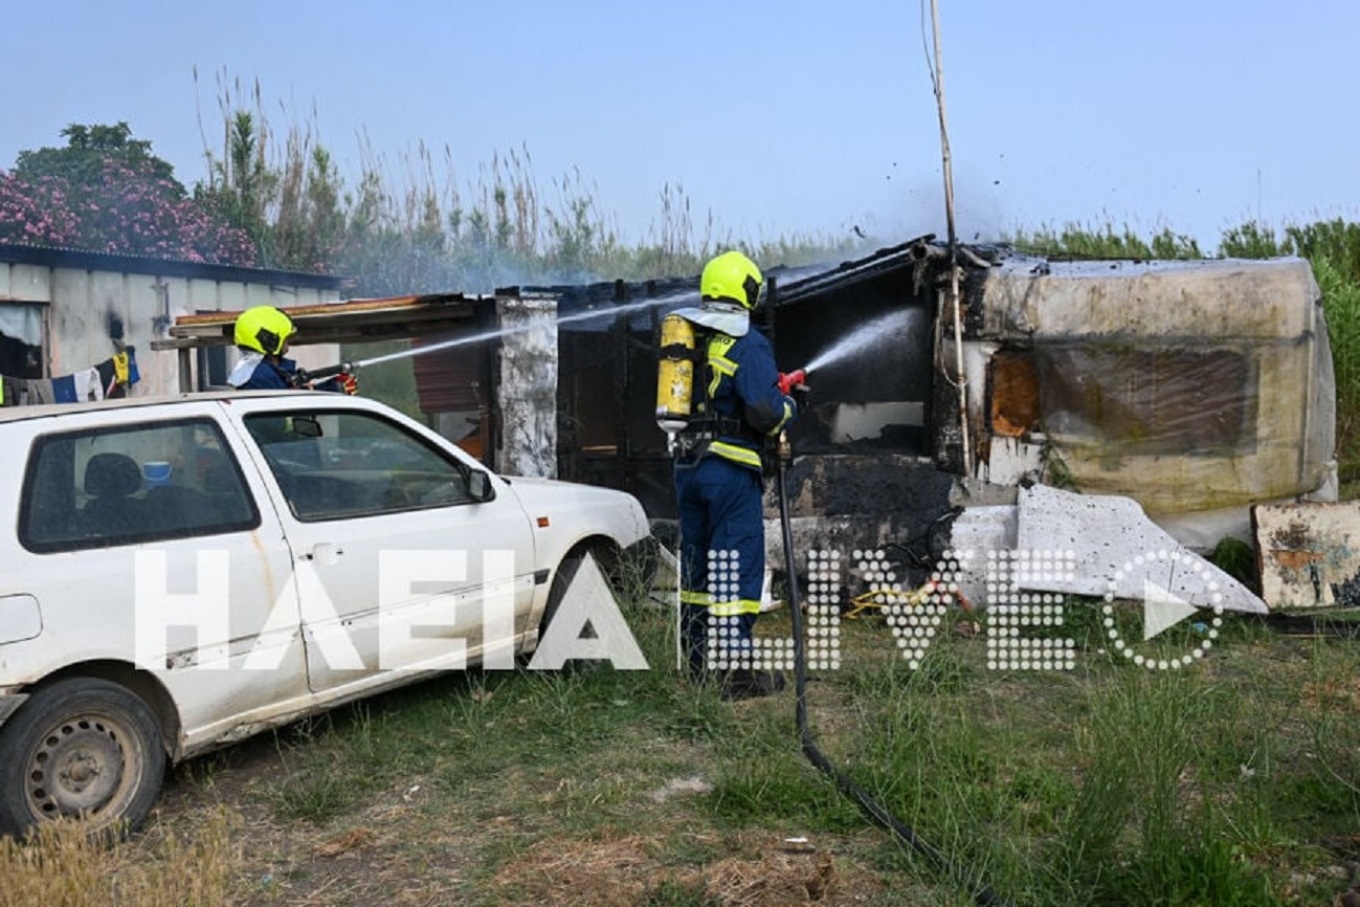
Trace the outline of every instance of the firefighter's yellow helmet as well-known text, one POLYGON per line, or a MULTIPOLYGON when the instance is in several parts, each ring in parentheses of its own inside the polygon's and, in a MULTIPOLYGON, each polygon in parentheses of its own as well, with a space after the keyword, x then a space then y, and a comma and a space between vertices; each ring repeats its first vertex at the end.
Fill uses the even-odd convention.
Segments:
POLYGON ((234 330, 234 342, 239 347, 260 352, 269 355, 281 355, 289 337, 297 331, 290 317, 274 306, 263 305, 246 309, 236 320, 234 330))
POLYGON ((760 270, 747 256, 737 251, 728 251, 710 260, 703 270, 701 280, 701 295, 704 300, 719 300, 735 302, 748 310, 754 310, 761 300, 760 295, 764 280, 760 270))

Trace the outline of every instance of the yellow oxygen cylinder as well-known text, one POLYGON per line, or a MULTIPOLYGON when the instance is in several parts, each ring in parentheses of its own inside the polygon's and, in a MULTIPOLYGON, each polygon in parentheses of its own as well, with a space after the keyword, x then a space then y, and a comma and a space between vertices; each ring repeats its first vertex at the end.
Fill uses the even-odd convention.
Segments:
POLYGON ((686 428, 692 412, 694 368, 695 332, 692 324, 679 314, 669 314, 662 320, 660 332, 660 355, 658 375, 656 416, 659 427, 674 439, 674 435, 686 428))

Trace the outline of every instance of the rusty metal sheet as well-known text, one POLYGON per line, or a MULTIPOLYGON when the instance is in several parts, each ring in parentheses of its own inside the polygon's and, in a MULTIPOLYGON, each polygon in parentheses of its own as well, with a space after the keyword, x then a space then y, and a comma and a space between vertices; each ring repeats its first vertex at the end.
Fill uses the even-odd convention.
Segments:
MULTIPOLYGON (((362 342, 437 333, 473 323, 480 313, 494 306, 499 297, 447 293, 383 298, 370 298, 279 307, 295 321, 299 331, 290 344, 294 347, 318 343, 362 342)), ((224 307, 219 311, 190 313, 178 316, 168 330, 170 337, 153 340, 152 349, 159 350, 231 345, 234 321, 246 306, 270 301, 264 298, 253 298, 248 294, 234 300, 223 298, 224 307)))
POLYGON ((1287 608, 1360 605, 1360 501, 1349 502, 1260 505, 1252 509, 1253 528, 1259 554, 1262 597, 1271 608, 1287 608))
POLYGON ((1001 350, 992 356, 988 365, 991 373, 991 427, 993 435, 1005 437, 1020 437, 1037 428, 1041 421, 1039 375, 1034 359, 1027 351, 1015 351, 1001 350))

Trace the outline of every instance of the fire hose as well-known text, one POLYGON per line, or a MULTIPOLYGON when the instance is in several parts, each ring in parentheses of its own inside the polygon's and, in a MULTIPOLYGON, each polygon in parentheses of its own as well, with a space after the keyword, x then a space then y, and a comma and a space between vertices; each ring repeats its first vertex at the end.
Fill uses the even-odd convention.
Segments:
POLYGON ((345 362, 312 370, 299 368, 293 373, 292 380, 294 387, 300 387, 309 386, 318 381, 341 375, 353 374, 360 367, 369 363, 362 361, 358 362, 345 362))
MULTIPOLYGON (((514 331, 501 330, 470 336, 464 336, 432 344, 415 347, 360 360, 348 361, 315 369, 306 370, 298 368, 294 377, 294 386, 307 386, 315 382, 340 375, 354 374, 362 368, 386 362, 413 357, 491 339, 514 331)), ((572 318, 564 318, 560 321, 577 320, 572 318)), ((588 312, 584 314, 594 315, 599 313, 588 312)))
POLYGON ((970 891, 977 903, 986 907, 1009 907, 1009 903, 979 878, 918 835, 913 828, 898 818, 845 773, 836 768, 818 746, 808 722, 806 692, 807 672, 800 597, 793 556, 793 544, 786 483, 787 468, 792 459, 792 450, 786 435, 781 434, 778 447, 777 490, 794 646, 795 700, 796 722, 804 755, 813 766, 833 780, 841 793, 856 802, 863 812, 893 833, 898 839, 925 857, 935 866, 970 891))

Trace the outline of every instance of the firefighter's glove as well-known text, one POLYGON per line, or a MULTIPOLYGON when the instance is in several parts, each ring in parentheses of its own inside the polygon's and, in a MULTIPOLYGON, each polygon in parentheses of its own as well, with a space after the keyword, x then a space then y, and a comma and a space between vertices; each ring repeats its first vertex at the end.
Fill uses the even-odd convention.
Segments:
POLYGON ((298 367, 292 373, 289 377, 290 384, 294 388, 306 388, 310 386, 311 380, 310 376, 305 369, 298 367))
POLYGON ((797 408, 800 413, 806 410, 808 405, 811 393, 811 389, 806 384, 800 383, 793 385, 790 389, 790 395, 795 402, 797 408))
POLYGON ((348 395, 356 395, 358 392, 358 381, 356 376, 351 372, 343 372, 335 380, 337 386, 339 390, 348 395))

